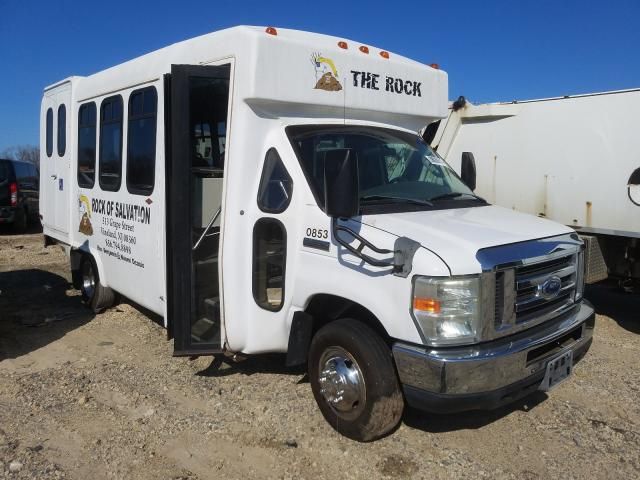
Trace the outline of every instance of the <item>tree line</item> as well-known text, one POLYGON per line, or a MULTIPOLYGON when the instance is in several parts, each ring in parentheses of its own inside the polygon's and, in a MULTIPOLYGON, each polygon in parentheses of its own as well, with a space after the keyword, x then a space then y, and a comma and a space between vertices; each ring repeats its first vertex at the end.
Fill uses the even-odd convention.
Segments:
POLYGON ((0 158, 9 159, 27 162, 34 164, 39 168, 40 154, 40 150, 38 146, 28 145, 20 145, 16 146, 12 146, 0 151, 0 158))

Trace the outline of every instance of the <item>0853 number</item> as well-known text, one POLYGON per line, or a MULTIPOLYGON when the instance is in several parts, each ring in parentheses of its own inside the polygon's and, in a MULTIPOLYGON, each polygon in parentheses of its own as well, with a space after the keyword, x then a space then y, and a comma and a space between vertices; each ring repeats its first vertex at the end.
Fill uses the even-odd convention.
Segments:
POLYGON ((308 237, 320 239, 328 239, 328 230, 326 229, 322 229, 312 228, 310 227, 306 229, 306 236, 308 237))

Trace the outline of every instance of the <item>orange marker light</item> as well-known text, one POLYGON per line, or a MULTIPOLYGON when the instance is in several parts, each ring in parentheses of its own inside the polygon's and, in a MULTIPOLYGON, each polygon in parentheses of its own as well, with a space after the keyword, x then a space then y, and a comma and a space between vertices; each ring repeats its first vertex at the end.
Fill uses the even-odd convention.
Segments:
POLYGON ((440 313, 441 309, 440 303, 438 300, 431 298, 414 298, 413 305, 414 309, 417 310, 426 312, 431 313, 440 313))
POLYGON ((386 59, 389 59, 389 53, 386 51, 380 51, 380 56, 386 59))
POLYGON ((348 45, 347 43, 343 41, 339 41, 338 44, 339 47, 343 49, 348 49, 348 45))
POLYGON ((369 52, 369 48, 365 46, 360 46, 359 49, 362 53, 368 54, 369 52))
POLYGON ((273 27, 267 27, 265 31, 267 32, 265 33, 272 35, 277 36, 277 30, 273 27))
POLYGON ((440 69, 439 64, 435 63, 431 63, 429 66, 434 69, 440 69))

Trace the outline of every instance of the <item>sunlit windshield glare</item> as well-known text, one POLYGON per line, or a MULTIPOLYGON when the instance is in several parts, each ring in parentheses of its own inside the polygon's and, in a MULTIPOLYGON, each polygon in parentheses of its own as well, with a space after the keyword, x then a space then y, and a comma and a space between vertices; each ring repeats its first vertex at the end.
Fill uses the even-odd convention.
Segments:
POLYGON ((290 135, 306 174, 321 200, 323 189, 323 162, 326 152, 333 149, 350 149, 357 155, 361 203, 365 204, 369 201, 380 201, 383 197, 425 201, 450 193, 472 194, 470 190, 444 160, 416 135, 388 129, 360 127, 289 127, 290 135))

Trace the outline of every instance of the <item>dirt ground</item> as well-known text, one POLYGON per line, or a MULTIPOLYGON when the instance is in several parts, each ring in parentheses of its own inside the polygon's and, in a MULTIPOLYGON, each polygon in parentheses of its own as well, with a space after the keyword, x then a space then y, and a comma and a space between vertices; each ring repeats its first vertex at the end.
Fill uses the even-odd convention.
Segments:
POLYGON ((594 343, 586 358, 576 366, 574 376, 548 395, 540 393, 499 411, 437 416, 408 410, 399 429, 383 440, 362 445, 337 435, 325 422, 315 404, 304 371, 285 368, 282 355, 256 357, 234 364, 218 358, 174 358, 165 330, 137 308, 124 302, 95 318, 82 305, 78 293, 69 286, 70 274, 64 254, 58 247, 44 248, 41 234, 19 236, 0 231, 0 479, 184 479, 341 478, 507 478, 520 479, 565 478, 640 478, 640 300, 605 286, 587 290, 598 311, 594 343))

